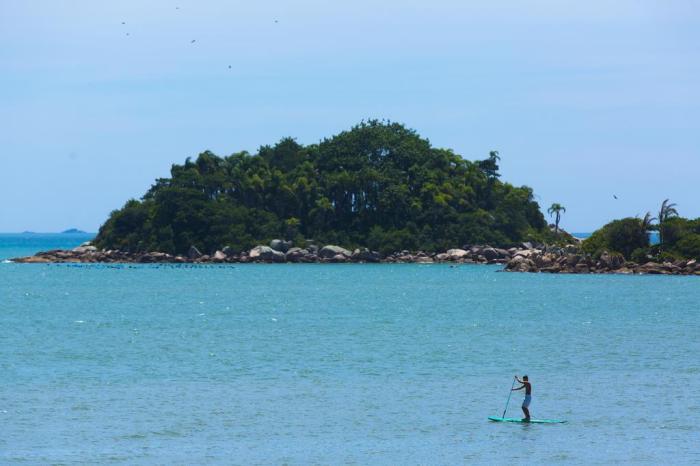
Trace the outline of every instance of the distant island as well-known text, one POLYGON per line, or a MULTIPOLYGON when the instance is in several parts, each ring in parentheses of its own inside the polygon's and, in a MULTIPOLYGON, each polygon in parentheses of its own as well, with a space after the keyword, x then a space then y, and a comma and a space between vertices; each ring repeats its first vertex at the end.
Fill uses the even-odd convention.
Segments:
POLYGON ((89 234, 86 232, 75 228, 71 228, 61 232, 61 234, 89 234))

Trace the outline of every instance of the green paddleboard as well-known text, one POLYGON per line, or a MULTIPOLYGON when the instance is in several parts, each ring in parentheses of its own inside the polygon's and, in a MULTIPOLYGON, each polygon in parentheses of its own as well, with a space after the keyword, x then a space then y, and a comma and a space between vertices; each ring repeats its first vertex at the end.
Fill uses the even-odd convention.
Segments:
POLYGON ((564 420, 544 419, 530 419, 528 422, 520 418, 513 418, 493 417, 493 416, 488 418, 489 420, 499 422, 503 422, 526 423, 564 423, 568 422, 564 420))

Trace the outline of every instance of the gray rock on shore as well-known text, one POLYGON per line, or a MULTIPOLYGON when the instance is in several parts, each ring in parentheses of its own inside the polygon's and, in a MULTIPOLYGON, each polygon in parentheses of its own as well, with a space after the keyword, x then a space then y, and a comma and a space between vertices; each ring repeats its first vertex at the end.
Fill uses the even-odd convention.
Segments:
POLYGON ((268 246, 259 245, 249 251, 248 258, 253 261, 278 262, 285 262, 285 254, 279 251, 275 250, 268 246))
POLYGON ((513 257, 506 263, 505 270, 515 272, 571 273, 578 274, 586 274, 590 273, 603 274, 615 273, 620 274, 652 274, 675 275, 700 275, 700 266, 696 260, 683 260, 662 263, 648 262, 640 265, 634 262, 627 262, 621 255, 605 252, 597 259, 580 252, 566 252, 572 250, 564 248, 560 250, 547 252, 537 249, 533 249, 517 251, 513 257))
POLYGON ((189 247, 188 254, 188 258, 192 260, 200 258, 203 255, 196 246, 193 245, 189 247))
POLYGON ((352 256, 352 252, 346 249, 339 246, 331 245, 326 245, 319 251, 318 255, 325 259, 330 259, 334 258, 339 255, 344 256, 344 258, 349 258, 352 256))
POLYGON ((270 247, 274 250, 284 253, 286 253, 292 246, 292 242, 290 241, 286 241, 279 239, 273 239, 270 243, 270 247))

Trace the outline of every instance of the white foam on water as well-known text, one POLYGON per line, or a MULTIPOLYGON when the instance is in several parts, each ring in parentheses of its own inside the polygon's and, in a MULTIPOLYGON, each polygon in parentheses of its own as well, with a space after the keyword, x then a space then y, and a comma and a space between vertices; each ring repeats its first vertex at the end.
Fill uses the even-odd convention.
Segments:
POLYGON ((81 324, 86 322, 82 320, 77 320, 73 322, 76 323, 81 324))

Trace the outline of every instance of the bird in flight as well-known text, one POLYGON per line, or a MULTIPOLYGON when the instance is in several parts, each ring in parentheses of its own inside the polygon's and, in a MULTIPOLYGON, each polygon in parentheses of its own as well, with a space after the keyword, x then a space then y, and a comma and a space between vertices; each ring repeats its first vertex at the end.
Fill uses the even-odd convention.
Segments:
POLYGON ((619 198, 615 195, 613 195, 614 199, 618 199, 619 198))
POLYGON ((233 67, 230 65, 228 65, 228 69, 231 69, 233 67))
POLYGON ((127 24, 123 21, 120 23, 123 25, 127 24))
POLYGON ((192 42, 190 43, 194 43, 197 41, 194 39, 190 41, 192 42))

